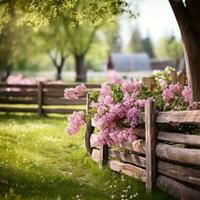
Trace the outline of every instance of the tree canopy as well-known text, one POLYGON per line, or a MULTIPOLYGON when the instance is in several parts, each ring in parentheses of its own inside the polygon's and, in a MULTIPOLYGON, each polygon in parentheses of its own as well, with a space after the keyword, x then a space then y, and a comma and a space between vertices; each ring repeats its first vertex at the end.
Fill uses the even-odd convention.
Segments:
POLYGON ((72 26, 77 23, 81 23, 83 20, 87 20, 89 24, 90 23, 96 25, 101 23, 104 19, 109 17, 111 20, 113 16, 121 15, 119 14, 126 12, 131 16, 134 16, 134 14, 131 10, 129 5, 126 0, 103 0, 99 1, 93 0, 88 1, 82 0, 53 0, 49 1, 43 0, 0 0, 0 18, 1 16, 0 29, 1 29, 14 17, 16 18, 16 22, 18 25, 23 24, 30 26, 36 29, 40 28, 39 27, 48 25, 53 20, 57 18, 64 13, 68 13, 70 15, 71 21, 70 23, 72 26))

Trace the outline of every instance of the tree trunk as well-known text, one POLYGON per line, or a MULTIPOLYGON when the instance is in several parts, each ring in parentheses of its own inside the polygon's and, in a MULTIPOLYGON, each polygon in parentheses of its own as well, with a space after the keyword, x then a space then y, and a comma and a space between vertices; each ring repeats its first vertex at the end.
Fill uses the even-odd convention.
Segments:
POLYGON ((5 77, 6 79, 10 76, 11 72, 11 64, 7 64, 5 67, 5 77))
POLYGON ((62 76, 61 75, 62 71, 62 67, 58 66, 60 67, 56 66, 56 80, 62 80, 62 76))
POLYGON ((200 84, 200 80, 199 76, 200 72, 200 63, 199 59, 200 53, 200 11, 199 13, 200 7, 200 3, 199 1, 187 0, 185 2, 185 6, 182 0, 169 0, 170 3, 173 10, 179 26, 181 33, 183 42, 185 61, 186 65, 186 69, 188 81, 188 85, 191 87, 192 91, 193 100, 198 101, 200 100, 200 90, 199 88, 200 84))
POLYGON ((56 80, 62 80, 62 71, 66 58, 63 54, 61 51, 60 58, 58 61, 57 54, 54 56, 50 54, 52 53, 49 53, 49 56, 53 64, 56 69, 56 80))
POLYGON ((82 54, 80 55, 74 55, 75 62, 76 74, 76 82, 85 82, 86 80, 86 69, 84 64, 85 56, 86 55, 82 54))

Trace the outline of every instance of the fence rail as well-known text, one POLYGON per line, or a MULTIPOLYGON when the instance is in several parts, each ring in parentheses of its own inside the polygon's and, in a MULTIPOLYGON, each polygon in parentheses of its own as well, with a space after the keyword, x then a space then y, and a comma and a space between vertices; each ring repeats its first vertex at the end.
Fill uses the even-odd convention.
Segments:
POLYGON ((157 187, 175 197, 175 198, 189 200, 200 200, 200 135, 196 135, 159 130, 157 125, 160 123, 168 123, 173 122, 194 124, 196 123, 200 124, 200 110, 192 111, 155 112, 154 103, 151 101, 147 101, 145 107, 145 113, 140 113, 140 123, 145 124, 145 129, 136 130, 138 139, 131 143, 123 143, 121 146, 123 150, 120 150, 113 147, 108 147, 106 146, 108 154, 103 153, 103 148, 94 145, 98 135, 94 133, 94 128, 91 123, 90 133, 86 129, 86 138, 90 140, 85 143, 91 145, 86 149, 91 149, 89 153, 94 161, 98 162, 101 168, 103 162, 102 160, 106 161, 109 168, 114 171, 126 174, 126 175, 134 177, 146 183, 146 190, 151 191, 157 187))
MULTIPOLYGON (((65 88, 73 88, 78 84, 47 84, 40 82, 37 84, 30 85, 10 84, 0 84, 0 112, 29 112, 38 113, 38 115, 41 115, 49 113, 65 114, 69 114, 75 111, 79 111, 84 109, 71 108, 71 106, 84 105, 86 104, 86 96, 76 100, 67 100, 63 97, 65 88), (62 108, 52 108, 49 106, 62 106, 62 108), (22 104, 20 106, 8 106, 12 104, 22 104), (29 105, 33 105, 38 107, 36 108, 26 107, 29 105)), ((86 84, 88 91, 99 88, 101 86, 98 84, 86 84)))

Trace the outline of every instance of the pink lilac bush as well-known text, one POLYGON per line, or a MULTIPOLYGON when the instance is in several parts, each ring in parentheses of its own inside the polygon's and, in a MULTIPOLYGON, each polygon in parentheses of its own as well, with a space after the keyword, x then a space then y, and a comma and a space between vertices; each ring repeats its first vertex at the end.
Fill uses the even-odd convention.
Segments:
MULTIPOLYGON (((100 146, 106 144, 112 146, 119 145, 124 142, 132 142, 137 138, 135 133, 138 126, 138 119, 139 113, 144 111, 145 103, 147 100, 151 100, 155 101, 156 106, 159 111, 168 110, 175 110, 198 109, 198 102, 192 102, 192 93, 191 89, 187 86, 184 87, 178 83, 176 84, 168 83, 160 79, 155 91, 149 91, 145 86, 140 83, 136 82, 132 82, 127 80, 120 80, 120 82, 118 78, 116 80, 102 84, 101 88, 95 99, 92 93, 91 104, 90 115, 85 118, 86 114, 74 112, 70 118, 69 116, 69 127, 65 130, 71 135, 76 134, 79 130, 81 125, 82 125, 87 121, 83 120, 89 117, 93 119, 95 126, 99 131, 99 136, 95 144, 100 146)), ((65 99, 76 99, 85 93, 86 89, 85 85, 81 84, 73 89, 65 89, 65 99)))
POLYGON ((81 126, 84 125, 85 121, 84 120, 84 116, 83 112, 73 112, 73 114, 69 116, 68 120, 69 122, 69 126, 70 127, 66 128, 66 132, 70 134, 71 135, 73 135, 77 133, 78 132, 79 132, 81 126))

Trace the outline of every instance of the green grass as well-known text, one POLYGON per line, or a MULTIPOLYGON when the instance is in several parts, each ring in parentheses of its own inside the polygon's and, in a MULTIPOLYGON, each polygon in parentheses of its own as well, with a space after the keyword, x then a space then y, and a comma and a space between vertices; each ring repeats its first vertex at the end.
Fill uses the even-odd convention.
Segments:
POLYGON ((35 199, 42 200, 46 199, 59 200, 74 200, 72 199, 91 200, 128 199, 150 199, 155 200, 159 199, 166 200, 170 199, 167 195, 159 191, 154 192, 153 194, 145 193, 145 189, 144 184, 130 177, 125 176, 112 172, 108 169, 99 170, 97 164, 90 160, 86 154, 83 139, 83 128, 80 134, 74 137, 70 137, 63 132, 66 125, 66 117, 62 116, 46 117, 39 118, 37 115, 29 114, 1 114, 0 116, 0 199, 35 199))

